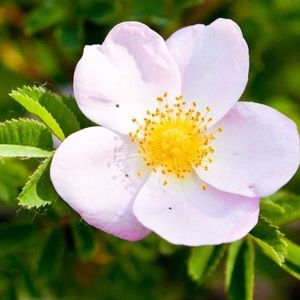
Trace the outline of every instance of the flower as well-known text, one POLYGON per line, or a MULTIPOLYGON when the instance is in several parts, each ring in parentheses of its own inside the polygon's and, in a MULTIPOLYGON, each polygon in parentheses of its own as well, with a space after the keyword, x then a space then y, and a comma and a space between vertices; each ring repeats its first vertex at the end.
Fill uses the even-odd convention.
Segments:
POLYGON ((88 118, 103 127, 98 126, 84 129, 69 136, 58 148, 53 158, 50 173, 56 191, 90 225, 121 238, 134 241, 142 239, 153 231, 171 243, 192 246, 226 243, 242 238, 256 225, 259 213, 259 198, 273 193, 285 184, 297 170, 299 163, 299 138, 296 126, 290 119, 273 109, 261 104, 238 101, 247 83, 249 64, 248 47, 237 24, 230 20, 219 19, 207 26, 199 25, 186 27, 175 32, 166 42, 146 25, 136 22, 121 23, 111 30, 102 45, 85 46, 83 55, 76 68, 74 78, 74 93, 79 107, 88 118))

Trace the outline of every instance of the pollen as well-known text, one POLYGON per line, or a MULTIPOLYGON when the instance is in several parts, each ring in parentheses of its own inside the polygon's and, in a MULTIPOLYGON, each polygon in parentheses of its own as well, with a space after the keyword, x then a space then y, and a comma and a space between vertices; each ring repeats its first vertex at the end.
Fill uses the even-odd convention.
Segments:
MULTIPOLYGON (((144 117, 140 121, 135 118, 131 119, 137 126, 136 132, 129 132, 130 140, 138 145, 138 152, 142 157, 145 165, 153 171, 160 171, 164 177, 163 185, 167 185, 169 176, 174 176, 180 179, 184 179, 188 174, 192 172, 194 167, 207 171, 210 165, 213 161, 210 156, 215 152, 212 143, 216 138, 217 134, 222 132, 222 128, 218 128, 215 133, 207 130, 212 119, 209 115, 211 108, 206 106, 204 114, 197 109, 197 102, 193 101, 189 107, 183 96, 179 96, 170 104, 168 98, 168 94, 166 91, 163 96, 157 97, 158 106, 154 111, 147 110, 144 117)), ((207 189, 203 185, 202 190, 207 189)))

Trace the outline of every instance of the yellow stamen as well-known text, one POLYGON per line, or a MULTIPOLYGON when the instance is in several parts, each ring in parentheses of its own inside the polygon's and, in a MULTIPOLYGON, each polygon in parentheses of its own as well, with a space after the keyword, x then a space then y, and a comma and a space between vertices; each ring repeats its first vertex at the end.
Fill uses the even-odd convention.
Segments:
MULTIPOLYGON (((135 132, 129 134, 131 141, 138 144, 138 152, 142 157, 147 167, 154 171, 160 171, 165 177, 168 176, 172 175, 180 179, 184 178, 193 171, 193 167, 201 168, 208 171, 208 165, 212 163, 210 155, 215 152, 211 144, 215 139, 216 132, 207 132, 208 125, 213 119, 207 116, 211 110, 208 106, 204 115, 197 110, 197 103, 193 101, 190 108, 186 106, 183 96, 179 96, 175 98, 174 104, 169 104, 167 98, 168 94, 166 91, 162 97, 157 97, 157 101, 160 102, 158 108, 151 112, 147 109, 145 118, 143 118, 141 123, 137 122, 135 118, 131 120, 138 125, 135 132)), ((163 181, 163 186, 168 183, 166 177, 163 181)), ((206 189, 206 185, 202 185, 202 190, 206 189)), ((223 131, 218 128, 218 132, 223 131)), ((140 171, 137 176, 141 176, 140 171)))

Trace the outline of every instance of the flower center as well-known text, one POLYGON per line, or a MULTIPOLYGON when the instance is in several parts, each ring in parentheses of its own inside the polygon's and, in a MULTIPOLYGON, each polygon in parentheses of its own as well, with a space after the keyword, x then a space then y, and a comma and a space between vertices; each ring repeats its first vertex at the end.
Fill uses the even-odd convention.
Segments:
MULTIPOLYGON (((167 92, 161 97, 156 98, 160 106, 153 112, 147 111, 147 115, 141 123, 135 119, 131 120, 138 125, 135 133, 131 132, 129 134, 131 141, 138 144, 138 151, 143 158, 146 165, 154 172, 159 171, 166 176, 164 184, 167 184, 167 177, 174 174, 177 178, 185 178, 188 173, 192 172, 193 167, 199 167, 207 170, 210 163, 212 163, 210 156, 214 151, 211 143, 215 138, 216 132, 207 132, 207 126, 213 120, 208 116, 210 108, 206 107, 205 115, 198 111, 196 102, 195 101, 189 109, 186 105, 183 96, 176 97, 175 103, 171 105, 168 103, 167 92)), ((222 132, 221 127, 217 131, 222 132)))

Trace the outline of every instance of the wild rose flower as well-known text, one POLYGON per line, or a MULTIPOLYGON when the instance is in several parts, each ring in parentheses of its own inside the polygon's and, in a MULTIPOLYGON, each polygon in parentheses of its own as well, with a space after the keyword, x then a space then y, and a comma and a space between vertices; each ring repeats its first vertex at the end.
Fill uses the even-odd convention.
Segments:
POLYGON ((165 42, 160 36, 145 25, 135 22, 125 22, 114 27, 101 45, 86 46, 83 55, 76 68, 74 78, 74 93, 80 109, 90 119, 102 126, 84 129, 69 136, 59 147, 54 156, 51 168, 51 179, 59 195, 89 224, 121 238, 134 241, 142 239, 153 231, 171 243, 187 245, 203 245, 229 242, 242 238, 256 225, 259 212, 259 198, 273 193, 286 183, 297 170, 299 163, 299 138, 295 124, 276 110, 261 104, 238 101, 247 83, 249 63, 248 47, 237 24, 230 20, 219 19, 207 26, 201 25, 190 26, 177 31, 165 42))

